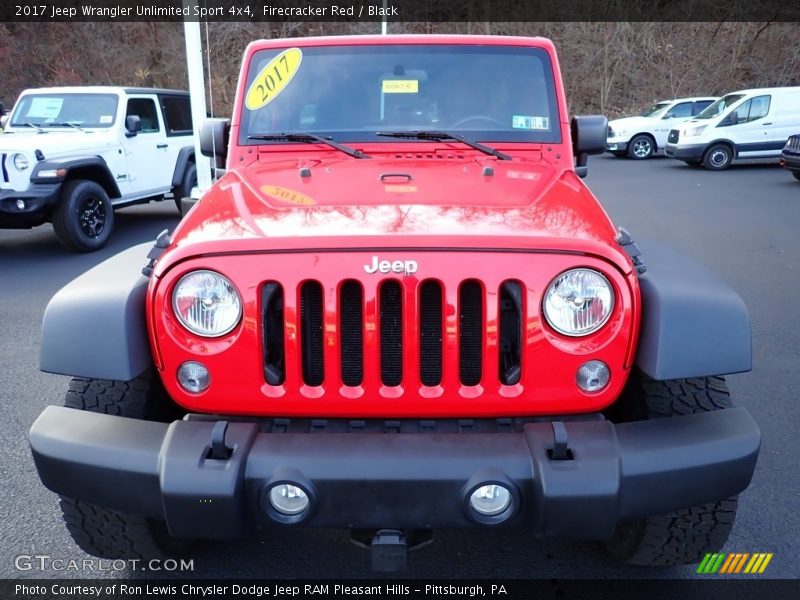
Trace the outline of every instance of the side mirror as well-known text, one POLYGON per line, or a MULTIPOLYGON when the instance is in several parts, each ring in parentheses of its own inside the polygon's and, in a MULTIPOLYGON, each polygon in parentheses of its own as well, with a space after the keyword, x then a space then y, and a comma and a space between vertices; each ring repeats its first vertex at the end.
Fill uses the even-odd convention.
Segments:
POLYGON ((9 117, 8 115, 4 115, 0 117, 0 127, 4 128, 7 122, 8 122, 9 117))
POLYGON ((126 137, 130 137, 135 136, 142 129, 141 118, 137 115, 128 115, 125 120, 126 137))
POLYGON ((572 118, 571 125, 571 134, 574 154, 576 158, 576 165, 575 170, 579 177, 585 177, 588 171, 588 156, 594 154, 602 154, 605 150, 607 136, 608 120, 604 115, 592 115, 590 116, 577 116, 572 118))
POLYGON ((230 130, 230 120, 225 118, 211 118, 204 121, 200 130, 200 148, 203 155, 216 160, 220 159, 224 161, 227 155, 229 134, 230 130))

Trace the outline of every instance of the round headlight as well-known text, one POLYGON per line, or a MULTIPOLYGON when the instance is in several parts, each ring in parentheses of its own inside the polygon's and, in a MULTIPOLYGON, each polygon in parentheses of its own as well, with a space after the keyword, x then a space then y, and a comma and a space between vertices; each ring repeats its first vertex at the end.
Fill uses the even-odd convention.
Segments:
POLYGON ((13 156, 13 163, 16 169, 20 171, 25 171, 29 166, 29 161, 27 157, 23 154, 18 153, 13 156))
POLYGON ((583 336, 598 330, 610 317, 614 302, 614 295, 611 285, 605 277, 596 271, 588 269, 574 269, 563 273, 554 279, 547 289, 543 303, 544 316, 551 327, 560 333, 570 336, 583 336))
POLYGON ((174 311, 180 322, 193 333, 206 337, 218 337, 230 332, 240 321, 242 313, 242 304, 238 292, 229 280, 216 272, 202 270, 189 273, 181 278, 173 292, 173 305, 174 311))

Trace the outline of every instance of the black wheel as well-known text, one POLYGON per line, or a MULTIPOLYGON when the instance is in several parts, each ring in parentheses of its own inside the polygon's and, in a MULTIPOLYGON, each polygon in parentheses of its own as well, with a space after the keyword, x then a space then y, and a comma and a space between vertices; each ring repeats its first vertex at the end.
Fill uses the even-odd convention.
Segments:
MULTIPOLYGON (((128 514, 75 499, 61 496, 60 502, 63 518, 68 530, 76 544, 87 553, 98 557, 114 559, 141 559, 162 558, 184 554, 191 546, 191 542, 170 537, 164 522, 137 515, 128 514)), ((71 381, 65 399, 65 406, 72 408, 139 419, 169 421, 180 417, 180 411, 168 397, 156 375, 149 373, 128 382, 76 378, 71 381)))
POLYGON ((113 228, 114 220, 113 207, 105 190, 97 183, 87 180, 73 180, 65 183, 62 189, 60 199, 53 216, 53 226, 60 243, 68 250, 86 252, 97 250, 105 245, 113 228))
POLYGON ((796 180, 800 181, 800 171, 792 171, 792 174, 796 180))
POLYGON ((716 144, 707 149, 703 157, 703 165, 706 169, 717 171, 727 169, 731 165, 733 158, 733 149, 726 144, 716 144))
POLYGON ((197 173, 195 163, 187 163, 182 180, 181 184, 173 190, 174 199, 178 213, 183 216, 182 199, 186 197, 190 197, 192 189, 197 186, 197 173))
MULTIPOLYGON (((654 566, 668 566, 700 562, 705 554, 719 551, 727 540, 732 529, 737 509, 737 496, 660 515, 619 523, 611 539, 605 542, 606 549, 616 558, 630 564, 654 566)), ((731 406, 729 391, 722 377, 656 381, 635 372, 631 377, 625 392, 609 415, 614 420, 623 421, 664 418, 723 409, 731 406)))
POLYGON ((655 142, 651 136, 644 134, 640 134, 633 137, 628 144, 628 155, 632 158, 638 160, 642 160, 651 158, 655 152, 656 149, 655 142))

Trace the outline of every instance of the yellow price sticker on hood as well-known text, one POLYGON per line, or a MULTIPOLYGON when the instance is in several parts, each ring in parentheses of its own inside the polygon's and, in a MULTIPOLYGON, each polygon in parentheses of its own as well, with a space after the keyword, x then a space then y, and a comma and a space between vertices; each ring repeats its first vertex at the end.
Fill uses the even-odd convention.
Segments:
POLYGON ((397 93, 418 93, 419 88, 419 84, 418 80, 383 80, 382 85, 382 91, 384 94, 397 93))
POLYGON ((263 193, 274 199, 291 204, 302 206, 311 206, 316 204, 314 199, 299 192, 291 189, 273 185, 265 185, 260 188, 263 193))
POLYGON ((276 98, 286 87, 298 71, 302 60, 302 51, 298 48, 290 48, 280 53, 267 64, 260 72, 251 85, 246 95, 245 104, 249 110, 255 110, 263 107, 276 98))

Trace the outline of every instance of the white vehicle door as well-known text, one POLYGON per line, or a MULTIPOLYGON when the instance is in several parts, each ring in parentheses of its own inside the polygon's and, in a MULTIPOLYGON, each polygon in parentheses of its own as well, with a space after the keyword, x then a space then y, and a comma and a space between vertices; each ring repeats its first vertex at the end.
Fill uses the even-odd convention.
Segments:
POLYGON ((768 120, 773 122, 775 148, 778 152, 782 149, 789 137, 800 133, 800 88, 795 88, 781 93, 775 94, 773 98, 773 109, 768 120))
POLYGON ((724 119, 717 127, 723 135, 735 143, 739 158, 758 158, 775 156, 774 143, 774 129, 772 121, 768 116, 771 110, 772 95, 766 94, 753 97, 742 103, 724 119))
POLYGON ((681 123, 693 116, 693 105, 692 101, 686 101, 677 103, 670 107, 654 128, 653 130, 658 148, 663 148, 667 142, 667 138, 670 130, 676 128, 681 123))
POLYGON ((190 100, 188 95, 163 94, 159 96, 162 116, 165 124, 166 137, 168 146, 167 151, 168 161, 173 168, 170 177, 174 174, 174 169, 181 149, 187 146, 193 146, 194 142, 191 109, 190 100))
POLYGON ((135 115, 139 117, 142 129, 135 135, 129 136, 124 142, 128 176, 126 198, 143 197, 163 194, 170 190, 175 160, 170 161, 168 153, 168 143, 164 125, 156 104, 156 97, 148 95, 143 96, 129 95, 127 102, 125 117, 135 115))

